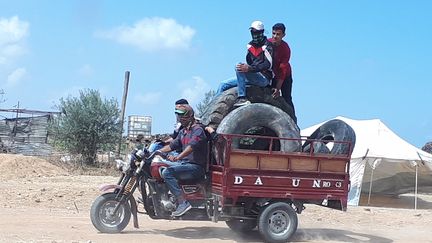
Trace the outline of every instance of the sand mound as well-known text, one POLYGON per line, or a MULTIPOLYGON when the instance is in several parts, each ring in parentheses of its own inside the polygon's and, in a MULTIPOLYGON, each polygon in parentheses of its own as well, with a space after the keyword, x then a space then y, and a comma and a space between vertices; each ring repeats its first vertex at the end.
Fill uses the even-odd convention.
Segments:
POLYGON ((47 160, 40 158, 32 156, 27 156, 15 154, 0 154, 0 178, 2 179, 25 178, 32 177, 55 176, 68 174, 66 170, 58 166, 51 164, 47 160))

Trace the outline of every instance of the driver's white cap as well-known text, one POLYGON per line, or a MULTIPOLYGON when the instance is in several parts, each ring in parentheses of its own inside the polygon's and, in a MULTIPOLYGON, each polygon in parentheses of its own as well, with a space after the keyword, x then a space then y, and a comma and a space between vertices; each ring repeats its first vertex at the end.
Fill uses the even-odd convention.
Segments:
POLYGON ((251 30, 252 28, 259 31, 264 30, 264 24, 260 21, 256 21, 252 22, 252 23, 250 27, 251 30))

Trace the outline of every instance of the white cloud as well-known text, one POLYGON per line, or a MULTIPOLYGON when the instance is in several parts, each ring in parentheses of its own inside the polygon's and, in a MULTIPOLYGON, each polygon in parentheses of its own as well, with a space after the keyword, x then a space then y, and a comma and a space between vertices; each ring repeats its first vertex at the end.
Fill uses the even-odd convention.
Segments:
POLYGON ((2 45, 19 42, 20 41, 25 38, 28 34, 28 29, 29 25, 28 22, 24 21, 20 21, 18 17, 16 16, 13 17, 9 19, 1 18, 0 21, 0 45, 2 45))
POLYGON ((92 76, 94 72, 94 71, 91 65, 87 64, 84 65, 78 69, 78 73, 79 75, 85 77, 83 78, 88 78, 92 76))
POLYGON ((17 16, 15 16, 8 19, 4 18, 0 18, 0 64, 7 64, 12 60, 22 55, 26 52, 24 42, 26 38, 29 34, 29 23, 25 21, 21 21, 17 16))
POLYGON ((160 102, 162 95, 162 93, 160 92, 155 92, 151 93, 146 93, 142 95, 137 95, 135 96, 135 100, 139 102, 144 105, 152 105, 157 104, 160 102))
POLYGON ((189 49, 190 44, 195 32, 195 30, 188 26, 184 26, 176 22, 176 20, 157 17, 152 18, 145 18, 137 22, 132 26, 120 26, 107 31, 101 31, 96 33, 96 36, 116 41, 122 44, 131 45, 148 52, 167 49, 172 50, 189 49))
POLYGON ((7 80, 7 86, 14 86, 16 85, 26 76, 27 72, 25 68, 19 68, 15 70, 10 74, 8 75, 7 80))
POLYGON ((181 96, 181 98, 186 98, 190 104, 195 105, 201 101, 204 97, 205 93, 209 91, 211 89, 210 88, 209 84, 204 81, 201 77, 195 76, 192 81, 190 81, 184 82, 180 84, 180 89, 183 90, 181 96))

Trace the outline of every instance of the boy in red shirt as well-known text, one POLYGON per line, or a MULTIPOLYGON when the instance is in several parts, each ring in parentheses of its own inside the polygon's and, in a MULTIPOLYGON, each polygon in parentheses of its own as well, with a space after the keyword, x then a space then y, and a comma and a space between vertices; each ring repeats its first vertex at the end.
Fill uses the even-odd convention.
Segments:
POLYGON ((273 91, 273 97, 278 97, 282 92, 282 96, 288 104, 292 107, 293 113, 293 120, 296 121, 294 105, 293 106, 291 91, 292 93, 292 77, 291 66, 289 62, 291 53, 289 45, 282 39, 285 37, 285 26, 281 23, 276 23, 272 28, 272 38, 268 39, 269 41, 273 43, 273 71, 275 75, 272 83, 273 91))

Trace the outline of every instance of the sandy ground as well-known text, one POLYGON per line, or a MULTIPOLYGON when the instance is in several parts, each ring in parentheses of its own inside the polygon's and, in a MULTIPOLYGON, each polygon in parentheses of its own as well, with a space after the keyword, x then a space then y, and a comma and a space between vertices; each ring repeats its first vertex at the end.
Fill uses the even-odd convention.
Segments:
MULTIPOLYGON (((222 222, 217 223, 207 222, 181 221, 151 220, 145 215, 139 215, 140 229, 134 229, 131 223, 123 233, 111 235, 98 233, 91 223, 89 216, 89 210, 92 202, 99 194, 97 187, 101 184, 116 182, 117 178, 110 176, 94 176, 74 175, 61 168, 55 166, 42 159, 17 155, 6 155, 0 154, 0 178, 3 182, 0 186, 1 195, 0 200, 1 213, 0 230, 0 242, 262 242, 257 231, 247 235, 239 235, 233 232, 222 222)), ((347 213, 311 205, 306 205, 306 209, 299 217, 299 227, 292 239, 293 242, 432 242, 432 195, 423 195, 419 200, 419 210, 396 208, 372 207, 349 207, 347 213)), ((403 207, 412 207, 413 196, 404 196, 393 200, 392 206, 403 207)))

